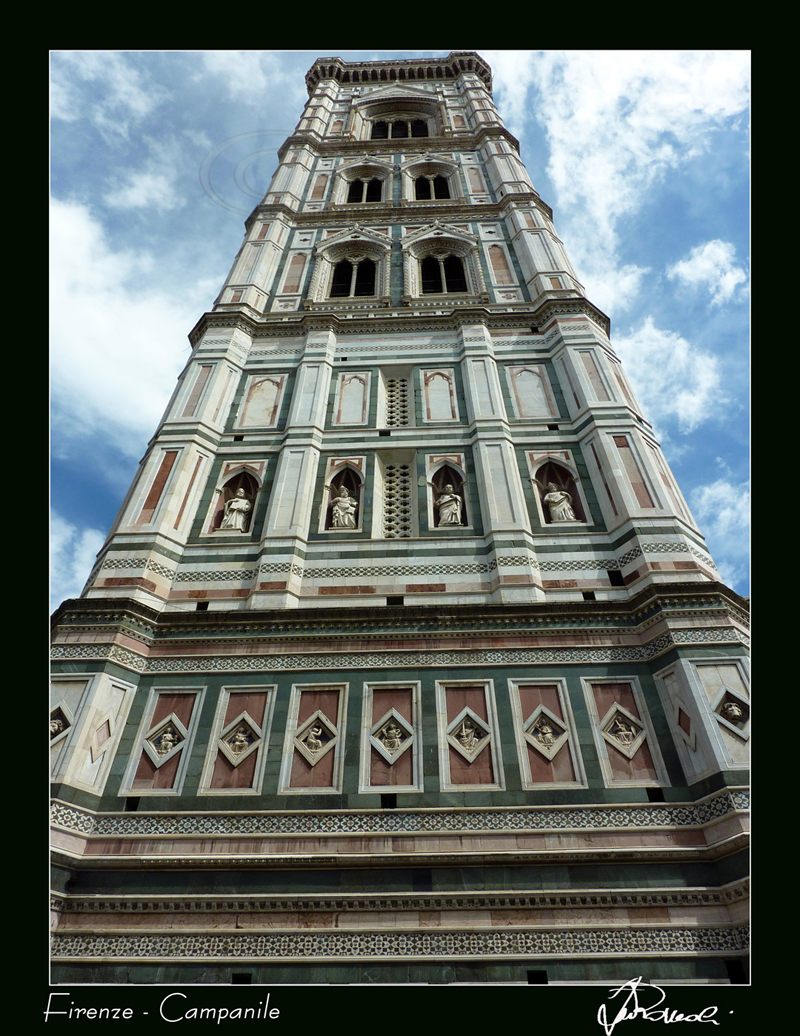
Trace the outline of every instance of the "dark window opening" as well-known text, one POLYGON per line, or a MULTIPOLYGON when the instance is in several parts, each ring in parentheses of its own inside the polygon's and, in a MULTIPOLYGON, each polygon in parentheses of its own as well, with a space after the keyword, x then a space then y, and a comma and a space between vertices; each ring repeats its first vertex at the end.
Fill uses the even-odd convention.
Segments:
POLYGON ((240 442, 244 440, 244 436, 242 435, 235 435, 233 439, 234 442, 240 442))
POLYGON ((416 178, 415 183, 415 196, 416 200, 444 199, 450 199, 449 185, 446 177, 438 175, 434 177, 422 176, 416 178))
POLYGON ((368 180, 358 179, 351 182, 348 190, 347 203, 378 202, 382 201, 382 182, 378 177, 374 177, 368 180))
POLYGON ((371 296, 375 294, 376 271, 376 263, 370 259, 363 259, 355 263, 348 260, 341 260, 335 265, 331 282, 330 298, 341 298, 371 296))
POLYGON ((429 133, 427 121, 423 119, 415 119, 410 121, 403 119, 398 119, 390 122, 386 120, 379 120, 372 125, 371 134, 371 139, 395 139, 411 137, 428 137, 429 133))
POLYGON ((607 574, 611 585, 614 586, 620 587, 624 586, 624 580, 622 574, 619 570, 608 570, 607 574))
POLYGON ((373 139, 388 139, 389 135, 389 127, 386 121, 381 120, 373 124, 372 128, 371 137, 373 139))
POLYGON ((384 437, 392 435, 390 430, 379 430, 379 436, 383 436, 384 437))
POLYGON ((426 120, 416 119, 411 122, 411 133, 412 137, 428 137, 428 126, 426 120))
POLYGON ((527 970, 527 984, 548 984, 547 970, 527 970))
POLYGON ((415 180, 415 196, 416 200, 429 200, 431 197, 431 181, 425 176, 419 177, 415 180))
POLYGON ((582 594, 583 600, 588 601, 596 601, 595 593, 592 591, 583 591, 582 594))
POLYGON ((196 601, 196 611, 207 611, 209 608, 209 602, 206 600, 196 601))
POLYGON ((421 263, 421 270, 422 292, 426 294, 466 292, 467 288, 466 276, 463 263, 459 256, 449 255, 442 260, 433 256, 424 257, 421 263))
POLYGON ((252 984, 252 973, 241 973, 233 972, 231 975, 231 984, 252 984))
POLYGON ((402 606, 404 603, 404 597, 399 595, 395 596, 387 596, 386 601, 387 605, 392 606, 402 606))
POLYGON ((403 121, 394 121, 391 125, 391 135, 393 139, 404 138, 409 137, 409 127, 407 122, 403 121))
POLYGON ((449 199, 450 197, 449 188, 447 180, 443 175, 437 175, 433 180, 434 194, 435 198, 440 199, 449 199))
POLYGON ((548 424, 547 429, 550 430, 555 431, 559 430, 559 426, 556 424, 548 424))
POLYGON ((647 791, 649 801, 654 802, 664 802, 665 798, 664 793, 662 788, 648 788, 647 791))
POLYGON ((381 809, 393 809, 397 808, 397 794, 381 794, 380 799, 381 809))
POLYGON ((123 809, 124 812, 136 812, 138 809, 140 801, 140 797, 127 797, 125 801, 123 809))

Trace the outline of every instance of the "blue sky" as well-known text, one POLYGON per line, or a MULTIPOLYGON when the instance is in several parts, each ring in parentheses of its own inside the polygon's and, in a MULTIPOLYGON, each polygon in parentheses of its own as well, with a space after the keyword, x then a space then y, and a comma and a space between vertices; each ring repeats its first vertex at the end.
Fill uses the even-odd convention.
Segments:
MULTIPOLYGON (((190 353, 187 334, 216 298, 243 238, 243 221, 264 195, 277 162, 276 149, 295 128, 307 95, 303 77, 318 55, 354 60, 445 55, 450 51, 332 51, 84 51, 51 53, 51 607, 79 594, 190 353)), ((612 339, 726 583, 742 595, 749 595, 749 338, 750 54, 746 51, 494 51, 473 47, 493 67, 494 99, 541 197, 553 208, 555 225, 590 299, 611 318, 612 339)))

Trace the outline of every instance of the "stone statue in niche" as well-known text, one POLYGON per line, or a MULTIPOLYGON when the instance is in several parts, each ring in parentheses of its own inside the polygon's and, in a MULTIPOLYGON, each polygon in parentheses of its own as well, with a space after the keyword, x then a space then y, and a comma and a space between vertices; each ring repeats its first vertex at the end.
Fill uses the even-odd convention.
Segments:
POLYGON ((573 504, 572 495, 567 491, 565 486, 560 486, 551 480, 546 486, 535 478, 531 480, 539 487, 542 494, 542 500, 549 510, 550 518, 552 523, 578 520, 572 505, 573 504))
POLYGON ((220 526, 220 530, 237 531, 245 531, 249 513, 251 509, 251 504, 243 489, 239 487, 234 495, 225 503, 223 519, 220 526))
POLYGON ((459 491, 465 482, 461 481, 456 489, 452 483, 446 483, 441 493, 434 484, 429 482, 434 494, 434 505, 438 513, 437 526, 462 525, 462 519, 463 501, 459 491))
POLYGON ((356 529, 357 500, 351 496, 349 490, 343 485, 337 494, 335 487, 329 485, 328 488, 331 494, 331 525, 335 528, 343 528, 356 529))

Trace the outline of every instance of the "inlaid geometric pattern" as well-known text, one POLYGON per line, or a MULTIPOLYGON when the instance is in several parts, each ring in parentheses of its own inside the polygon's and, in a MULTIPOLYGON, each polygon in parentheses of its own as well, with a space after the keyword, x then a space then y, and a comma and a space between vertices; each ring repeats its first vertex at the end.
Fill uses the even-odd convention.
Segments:
POLYGON ((450 810, 334 811, 276 811, 232 813, 130 814, 95 813, 61 802, 54 802, 51 807, 51 821, 60 827, 89 835, 217 835, 322 834, 355 834, 433 832, 479 832, 573 830, 610 830, 632 828, 698 827, 736 812, 750 810, 750 794, 747 789, 727 790, 698 803, 657 803, 633 806, 541 807, 521 807, 450 810))
POLYGON ((264 932, 254 933, 227 931, 218 933, 115 935, 69 934, 53 936, 52 953, 54 959, 220 959, 286 959, 410 958, 499 958, 581 954, 593 956, 649 953, 658 955, 737 952, 749 946, 749 925, 725 927, 584 927, 567 930, 475 930, 467 932, 440 931, 322 932, 317 930, 300 933, 264 932))

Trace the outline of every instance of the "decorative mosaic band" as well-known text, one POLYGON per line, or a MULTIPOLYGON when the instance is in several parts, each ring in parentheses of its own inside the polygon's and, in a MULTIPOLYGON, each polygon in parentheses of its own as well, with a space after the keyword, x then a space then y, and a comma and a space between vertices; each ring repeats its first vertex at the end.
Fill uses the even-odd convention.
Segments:
POLYGON ((737 628, 677 630, 662 635, 648 644, 636 647, 580 648, 531 648, 453 651, 385 651, 274 655, 186 657, 182 658, 147 658, 115 645, 55 645, 51 655, 52 660, 109 660, 142 674, 196 673, 274 672, 327 669, 331 670, 474 666, 511 666, 515 665, 636 663, 650 661, 677 645, 728 644, 747 644, 747 639, 737 628))
MULTIPOLYGON (((616 558, 561 559, 554 561, 541 560, 529 552, 522 555, 501 556, 488 562, 420 565, 378 566, 317 567, 313 565, 302 566, 294 562, 265 562, 259 566, 258 573, 290 572, 295 575, 322 578, 401 576, 413 576, 433 574, 487 574, 501 567, 529 565, 533 568, 548 572, 594 570, 603 571, 618 570, 644 554, 639 546, 616 558)), ((149 559, 144 562, 129 559, 105 559, 101 569, 149 570, 176 582, 254 580, 256 569, 222 568, 198 570, 175 570, 149 559)), ((671 553, 692 553, 710 567, 716 567, 709 557, 686 543, 650 542, 643 545, 646 554, 671 553)))
POLYGON ((623 927, 565 930, 437 932, 432 930, 399 932, 335 932, 305 931, 300 933, 252 932, 117 935, 109 934, 74 934, 54 935, 52 943, 52 959, 141 959, 193 960, 253 958, 259 960, 401 958, 502 958, 563 955, 716 954, 744 951, 750 942, 748 925, 722 928, 696 927, 623 927))
POLYGON ((563 830, 698 827, 737 811, 749 810, 750 794, 746 789, 722 793, 700 803, 601 808, 597 807, 529 808, 504 810, 422 811, 382 811, 378 813, 347 811, 274 813, 120 814, 93 813, 57 801, 51 805, 51 821, 60 827, 89 835, 194 835, 345 834, 469 832, 525 832, 563 830))

